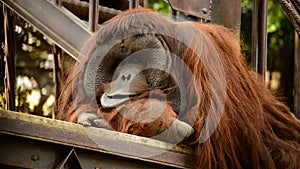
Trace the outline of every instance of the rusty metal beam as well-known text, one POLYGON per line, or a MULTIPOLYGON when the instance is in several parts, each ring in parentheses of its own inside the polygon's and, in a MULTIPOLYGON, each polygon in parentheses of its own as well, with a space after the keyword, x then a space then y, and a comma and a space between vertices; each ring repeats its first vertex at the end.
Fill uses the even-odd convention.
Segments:
POLYGON ((58 169, 63 169, 67 168, 72 169, 113 169, 111 168, 120 169, 177 169, 183 167, 170 166, 132 158, 122 155, 120 156, 118 155, 95 151, 61 144, 48 142, 44 140, 37 140, 33 138, 21 137, 4 133, 0 133, 0 149, 1 147, 0 156, 0 168, 28 168, 49 169, 53 168, 58 169))
POLYGON ((297 118, 300 119, 300 35, 298 35, 295 31, 295 59, 294 76, 294 113, 297 118))
MULTIPOLYGON (((79 17, 87 20, 88 19, 89 11, 89 3, 84 1, 74 0, 61 0, 61 4, 70 11, 74 14, 79 17)), ((117 10, 112 8, 113 7, 106 7, 98 5, 100 6, 98 6, 99 20, 101 22, 103 22, 107 20, 112 18, 121 12, 122 12, 121 10, 117 10)), ((128 1, 124 0, 122 0, 122 3, 120 0, 113 0, 116 1, 121 2, 119 5, 119 7, 123 9, 123 8, 127 7, 126 4, 122 4, 125 2, 129 3, 128 1)), ((108 5, 106 4, 112 1, 111 0, 107 1, 104 1, 102 0, 98 3, 104 3, 104 5, 108 5)), ((118 5, 117 4, 113 4, 116 5, 118 5)))
POLYGON ((87 30, 75 22, 71 19, 60 9, 46 0, 1 0, 3 3, 13 10, 22 17, 37 28, 37 29, 50 38, 58 45, 72 56, 77 60, 77 57, 82 47, 86 41, 91 35, 87 30))
POLYGON ((190 15, 203 19, 204 21, 218 24, 223 25, 233 30, 234 32, 239 33, 240 29, 241 19, 241 0, 202 0, 201 1, 197 0, 168 0, 172 8, 173 9, 184 13, 190 15))
POLYGON ((98 27, 99 15, 99 8, 98 10, 99 5, 97 4, 99 4, 99 0, 90 0, 89 5, 89 29, 91 32, 95 32, 96 31, 98 27))
POLYGON ((229 28, 234 32, 239 35, 241 23, 241 0, 212 0, 212 14, 211 12, 212 23, 223 25, 228 28, 229 28))
MULTIPOLYGON (((101 165, 96 167, 111 168, 115 165, 126 166, 125 168, 190 168, 193 163, 192 151, 188 149, 160 141, 107 130, 99 128, 86 127, 76 124, 47 118, 9 111, 0 110, 0 141, 7 137, 16 137, 12 140, 17 143, 10 145, 11 141, 3 141, 7 144, 0 144, 0 164, 17 164, 16 161, 23 167, 34 168, 50 168, 48 167, 31 167, 27 165, 26 157, 21 154, 23 150, 35 152, 40 150, 39 147, 30 148, 32 142, 43 142, 35 145, 42 145, 46 149, 48 145, 52 147, 49 150, 57 151, 63 149, 63 152, 74 147, 79 158, 80 164, 85 168, 95 168, 96 164, 101 165), (17 146, 14 144, 22 144, 21 148, 15 151, 18 156, 11 157, 9 151, 11 146, 17 146), (152 156, 142 157, 141 153, 161 152, 152 156), (24 137, 27 142, 22 141, 24 137), (8 151, 1 151, 6 148, 8 151), (105 165, 106 162, 110 164, 105 165)), ((40 153, 30 153, 33 154, 46 154, 49 152, 43 152, 42 148, 40 153)), ((46 156, 39 158, 41 159, 48 158, 46 156)), ((52 155, 51 158, 57 158, 52 155)), ((56 154, 53 152, 50 154, 56 154)), ((53 159, 48 160, 53 161, 53 159)))
POLYGON ((148 6, 148 0, 143 0, 143 4, 142 4, 144 8, 147 8, 148 6))
MULTIPOLYGON (((58 98, 60 94, 60 87, 61 73, 61 69, 62 59, 63 51, 60 47, 55 44, 53 44, 52 47, 52 53, 54 57, 53 60, 53 81, 55 85, 55 102, 53 106, 54 108, 54 110, 51 115, 54 120, 55 118, 55 113, 54 113, 56 109, 57 105, 58 98)), ((51 0, 51 2, 59 6, 61 5, 61 4, 60 0, 51 0)))
MULTIPOLYGON (((63 80, 62 76, 63 68, 63 51, 60 47, 55 44, 53 44, 52 47, 52 53, 54 57, 53 60, 53 79, 55 90, 55 102, 53 106, 54 108, 54 110, 56 110, 57 106, 58 99, 60 95, 61 91, 60 92, 61 84, 61 80, 63 80)), ((52 115, 51 115, 53 119, 56 117, 54 112, 56 111, 52 111, 52 115)))
POLYGON ((42 142, 38 140, 25 138, 7 134, 0 133, 0 145, 1 149, 0 154, 0 168, 50 168, 56 168, 57 159, 62 159, 70 148, 69 147, 65 147, 61 145, 57 145, 52 143, 48 143, 42 142))
POLYGON ((129 9, 131 9, 138 8, 140 4, 139 5, 139 0, 129 0, 129 9))
POLYGON ((212 1, 210 0, 200 0, 202 1, 194 0, 184 0, 186 1, 178 0, 168 0, 168 1, 172 8, 173 9, 177 11, 183 12, 187 14, 191 15, 207 20, 211 20, 212 5, 212 1))
POLYGON ((5 43, 5 58, 6 62, 5 67, 5 79, 0 80, 4 80, 5 88, 6 108, 8 110, 15 110, 15 71, 16 73, 15 66, 15 51, 16 45, 15 41, 14 22, 14 15, 12 11, 8 8, 5 6, 3 6, 4 22, 5 43))
POLYGON ((267 0, 253 0, 252 21, 252 65, 254 70, 261 75, 262 79, 262 81, 265 81, 265 75, 267 67, 267 5, 267 0))

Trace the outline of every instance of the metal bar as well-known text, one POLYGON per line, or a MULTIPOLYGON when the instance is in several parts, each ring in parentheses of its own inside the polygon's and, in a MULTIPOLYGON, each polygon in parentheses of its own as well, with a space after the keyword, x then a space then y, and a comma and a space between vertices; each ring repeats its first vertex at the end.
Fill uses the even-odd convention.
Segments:
MULTIPOLYGON (((191 149, 188 149, 160 141, 143 137, 140 137, 99 128, 87 127, 76 124, 32 115, 22 113, 0 110, 0 134, 6 134, 28 138, 33 138, 36 140, 41 140, 48 143, 53 143, 83 149, 89 151, 91 150, 96 152, 108 154, 106 156, 111 155, 120 156, 128 158, 127 161, 131 159, 133 163, 138 161, 142 161, 154 165, 161 165, 172 168, 189 168, 193 163, 193 157, 191 149), (156 154, 145 157, 140 154, 156 154)), ((1 149, 1 143, 0 145, 0 151, 1 149)), ((0 155, 1 157, 1 150, 0 155)))
POLYGON ((59 165, 59 169, 63 169, 68 168, 72 169, 72 168, 76 169, 74 168, 78 169, 82 169, 82 167, 80 163, 77 155, 74 149, 74 147, 68 154, 62 162, 60 166, 59 165))
POLYGON ((6 109, 9 110, 15 110, 15 71, 16 73, 15 66, 15 51, 16 45, 15 41, 14 22, 14 15, 12 11, 8 8, 5 6, 3 6, 4 22, 5 42, 5 57, 6 61, 5 70, 5 89, 6 105, 6 109))
MULTIPOLYGON (((89 14, 89 6, 90 4, 88 2, 75 0, 61 0, 61 4, 71 12, 77 16, 88 18, 89 14)), ((99 21, 103 21, 102 22, 112 18, 123 11, 119 10, 117 10, 115 9, 102 6, 98 5, 99 11, 99 21)))
POLYGON ((53 5, 49 2, 45 0, 1 0, 3 3, 12 9, 22 17, 37 28, 37 29, 50 38, 63 49, 71 55, 74 59, 78 60, 77 57, 82 47, 87 40, 91 35, 87 30, 76 23, 66 15, 65 15, 63 11, 53 5))
POLYGON ((61 1, 59 0, 51 0, 51 2, 57 5, 61 5, 61 1))
POLYGON ((171 13, 172 15, 172 19, 176 21, 182 22, 183 21, 190 21, 192 20, 189 15, 186 15, 185 13, 178 10, 172 9, 171 13))
POLYGON ((58 169, 62 168, 77 169, 83 168, 86 169, 127 169, 175 169, 182 168, 184 167, 170 166, 141 160, 107 153, 94 151, 92 150, 79 148, 61 144, 52 143, 45 140, 37 140, 34 138, 15 136, 17 135, 11 135, 8 133, 0 133, 0 167, 12 169, 13 168, 26 168, 49 169, 58 169))
POLYGON ((257 51, 258 43, 258 11, 258 0, 253 0, 252 13, 252 40, 251 61, 252 66, 255 72, 258 72, 258 49, 257 51))
POLYGON ((138 8, 139 6, 139 0, 134 0, 134 8, 138 8))
POLYGON ((57 164, 63 157, 70 148, 62 145, 58 145, 51 143, 38 141, 38 140, 20 137, 2 133, 0 133, 0 150, 1 148, 0 155, 0 168, 27 168, 52 169, 56 169, 57 164))
POLYGON ((133 9, 133 0, 128 0, 129 2, 129 10, 132 9, 133 9))
MULTIPOLYGON (((53 79, 55 86, 55 99, 54 108, 55 110, 57 106, 57 102, 60 94, 60 78, 61 80, 60 74, 61 76, 60 62, 62 58, 62 53, 63 53, 62 49, 55 44, 53 45, 52 46, 52 52, 54 57, 53 68, 53 79)), ((59 6, 61 5, 60 2, 60 0, 52 0, 53 2, 54 3, 59 6)), ((54 120, 55 118, 55 111, 52 111, 52 115, 51 115, 54 120)))
POLYGON ((180 0, 168 0, 169 3, 172 8, 173 9, 177 11, 183 12, 183 13, 191 15, 197 17, 202 18, 206 20, 211 20, 211 16, 212 0, 203 0, 199 1, 191 0, 184 0, 186 1, 180 0))
POLYGON ((294 79, 294 113, 297 118, 300 119, 300 35, 298 35, 295 31, 295 56, 294 79))
POLYGON ((143 7, 146 8, 148 7, 148 0, 143 0, 143 7))
POLYGON ((171 11, 172 19, 176 21, 177 21, 179 13, 180 12, 176 10, 172 8, 171 7, 171 11))
MULTIPOLYGON (((63 52, 61 48, 55 44, 53 45, 52 46, 52 53, 54 57, 53 68, 53 79, 55 86, 55 102, 54 107, 56 110, 57 103, 60 93, 60 88, 61 72, 62 72, 61 68, 62 62, 63 52)), ((52 117, 54 120, 55 116, 54 111, 52 111, 52 117)))
MULTIPOLYGON (((241 22, 241 0, 225 0, 221 1, 221 0, 216 1, 212 0, 203 0, 199 1, 191 0, 168 0, 172 8, 173 9, 192 16, 192 20, 195 20, 193 17, 201 18, 196 20, 201 21, 202 21, 214 23, 225 26, 226 27, 230 29, 238 35, 239 35, 241 22)), ((180 15, 183 16, 185 15, 180 15)))
POLYGON ((60 0, 55 0, 55 3, 59 5, 61 4, 60 0))
POLYGON ((259 3, 259 10, 258 21, 259 25, 258 30, 258 48, 259 58, 258 63, 259 61, 258 73, 260 73, 262 77, 262 80, 265 81, 265 75, 267 67, 267 12, 268 14, 267 9, 268 3, 267 5, 267 0, 260 0, 259 3))
POLYGON ((232 30, 237 36, 239 38, 240 29, 241 23, 241 0, 221 0, 217 1, 211 0, 212 2, 211 21, 211 23, 214 23, 222 25, 232 30))
POLYGON ((252 64, 255 71, 261 75, 262 79, 262 81, 265 81, 265 75, 267 67, 267 5, 267 0, 254 0, 253 3, 252 25, 252 64))
POLYGON ((99 17, 99 10, 98 8, 99 4, 99 0, 90 0, 89 7, 89 29, 91 32, 95 32, 97 30, 99 17))
POLYGON ((132 9, 140 7, 139 6, 139 0, 129 0, 129 9, 132 9))

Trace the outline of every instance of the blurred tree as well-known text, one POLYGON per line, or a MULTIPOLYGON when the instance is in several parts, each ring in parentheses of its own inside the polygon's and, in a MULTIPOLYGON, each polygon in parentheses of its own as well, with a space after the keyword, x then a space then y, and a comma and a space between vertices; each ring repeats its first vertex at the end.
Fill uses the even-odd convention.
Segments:
MULTIPOLYGON (((16 63, 16 110, 22 112, 34 114, 38 115, 51 116, 49 108, 54 103, 49 102, 53 96, 54 91, 53 76, 53 68, 52 41, 39 32, 35 27, 28 23, 18 16, 16 15, 15 23, 16 43, 16 57, 15 55, 16 63)), ((1 22, 1 31, 0 29, 1 37, 1 52, 0 60, 1 58, 0 66, 1 64, 0 76, 1 80, 0 87, 0 105, 3 109, 5 104, 4 95, 3 85, 4 71, 4 45, 3 22, 1 22)), ((3 14, 1 11, 1 18, 3 18, 3 14)), ((1 9, 3 4, 1 2, 1 9)))
MULTIPOLYGON (((267 63, 267 70, 268 70, 266 78, 267 85, 271 90, 277 96, 288 105, 293 112, 293 85, 294 63, 294 29, 291 23, 287 17, 284 11, 279 4, 278 0, 268 0, 268 23, 267 28, 268 36, 267 63)), ((242 0, 242 12, 241 35, 241 39, 245 44, 246 48, 245 52, 248 63, 250 63, 251 57, 251 32, 252 0, 242 0)))
POLYGON ((170 14, 170 10, 171 10, 170 6, 165 1, 161 0, 148 0, 148 8, 152 9, 159 12, 163 14, 170 14))

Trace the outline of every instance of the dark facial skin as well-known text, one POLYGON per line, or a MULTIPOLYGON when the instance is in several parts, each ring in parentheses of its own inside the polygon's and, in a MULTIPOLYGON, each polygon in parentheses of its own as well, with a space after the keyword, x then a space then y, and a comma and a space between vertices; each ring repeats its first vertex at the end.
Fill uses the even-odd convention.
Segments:
MULTIPOLYGON (((141 35, 127 38, 120 43, 115 45, 108 53, 106 57, 109 57, 111 65, 105 65, 109 70, 113 70, 110 73, 111 78, 111 82, 105 84, 103 88, 103 93, 97 94, 99 101, 103 108, 111 108, 116 107, 126 102, 132 97, 137 96, 147 91, 167 86, 168 81, 166 81, 168 74, 163 71, 167 69, 168 63, 168 57, 165 53, 162 45, 158 39, 151 35, 141 35)), ((99 76, 106 77, 108 73, 101 71, 99 76)))

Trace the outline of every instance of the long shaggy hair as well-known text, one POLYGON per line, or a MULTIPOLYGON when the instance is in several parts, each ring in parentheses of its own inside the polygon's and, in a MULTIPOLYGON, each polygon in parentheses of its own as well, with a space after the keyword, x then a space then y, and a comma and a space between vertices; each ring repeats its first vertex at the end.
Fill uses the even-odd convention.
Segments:
MULTIPOLYGON (((170 30, 174 27, 181 27, 183 31, 189 31, 191 27, 196 28, 197 32, 180 32, 189 39, 188 44, 184 44, 173 38, 162 35, 155 35, 164 45, 166 49, 180 57, 194 74, 196 89, 187 90, 186 102, 191 108, 179 119, 193 126, 195 132, 184 144, 195 148, 195 168, 202 169, 239 169, 243 168, 256 169, 295 169, 300 168, 300 126, 287 107, 276 99, 260 80, 257 74, 248 68, 241 52, 239 40, 227 29, 222 26, 189 22, 179 23, 171 21, 152 11, 144 9, 135 9, 123 13, 104 24, 86 45, 81 57, 81 63, 72 70, 62 91, 58 106, 57 119, 76 122, 78 115, 84 112, 88 112, 103 116, 114 129, 123 132, 144 136, 152 136, 162 131, 156 127, 156 123, 152 123, 145 128, 141 125, 135 128, 125 127, 130 124, 117 115, 116 109, 104 111, 100 104, 90 104, 96 98, 90 98, 84 89, 83 83, 80 79, 80 75, 85 68, 91 54, 104 43, 104 40, 119 33, 130 32, 137 25, 144 26, 143 32, 153 29, 170 30), (209 133, 209 129, 205 128, 208 116, 217 117, 221 112, 222 115, 217 127, 209 138, 201 143, 201 133, 209 133), (218 83, 218 70, 221 65, 226 81, 225 85, 218 83), (145 12, 147 15, 138 16, 134 19, 128 20, 126 16, 145 12), (220 64, 215 64, 214 54, 217 54, 220 64), (196 114, 196 121, 190 120, 196 114), (193 49, 199 50, 200 54, 194 51, 193 49), (220 106, 224 100, 224 107, 220 106), (226 89, 226 94, 221 92, 226 89), (196 90, 198 95, 193 94, 196 90)), ((177 116, 169 103, 164 113, 158 119, 160 126, 170 126, 168 119, 177 116)), ((98 95, 103 94, 103 89, 99 89, 98 95)), ((142 99, 136 106, 143 103, 142 99)), ((194 85, 186 82, 188 86, 194 85)))

